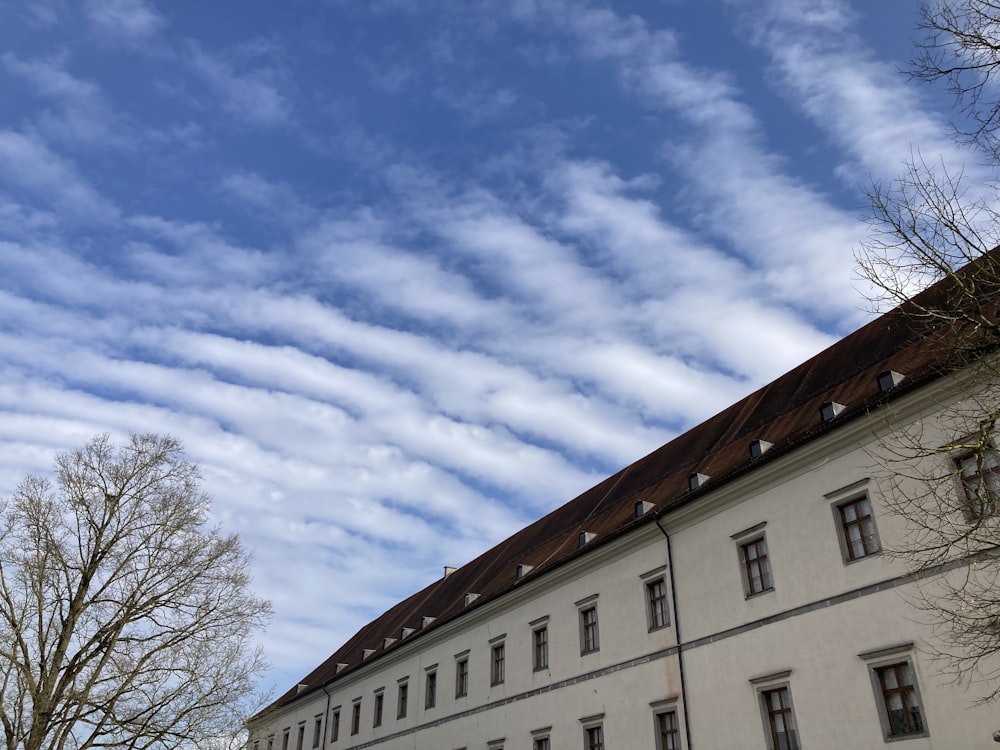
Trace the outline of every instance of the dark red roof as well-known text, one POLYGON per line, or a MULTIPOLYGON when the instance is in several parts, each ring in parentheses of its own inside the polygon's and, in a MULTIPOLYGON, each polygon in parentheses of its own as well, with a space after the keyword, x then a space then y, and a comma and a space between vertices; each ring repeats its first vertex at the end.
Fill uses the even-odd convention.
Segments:
MULTIPOLYGON (((841 424, 946 372, 949 348, 941 345, 940 323, 909 313, 903 307, 885 314, 745 398, 630 465, 394 607, 366 625, 318 667, 301 680, 302 692, 293 687, 270 706, 277 708, 328 683, 517 586, 517 565, 535 566, 522 581, 536 577, 653 517, 651 513, 637 519, 633 510, 638 501, 648 501, 662 511, 678 507, 694 497, 841 424), (880 393, 876 376, 889 369, 907 377, 888 394, 880 393), (847 407, 831 422, 823 423, 819 411, 824 402, 836 402, 847 407), (763 456, 752 460, 748 446, 756 438, 774 444, 763 456), (710 477, 702 488, 690 491, 687 478, 695 472, 710 477), (594 541, 580 549, 577 540, 582 530, 597 534, 594 541), (404 626, 416 632, 383 648, 384 638, 399 638, 404 626), (481 596, 467 607, 463 599, 472 591, 481 596), (424 616, 436 618, 426 629, 419 628, 424 616), (374 652, 363 662, 365 648, 374 652), (347 665, 338 675, 338 662, 347 665)), ((939 283, 914 299, 924 302, 946 299, 939 283)))

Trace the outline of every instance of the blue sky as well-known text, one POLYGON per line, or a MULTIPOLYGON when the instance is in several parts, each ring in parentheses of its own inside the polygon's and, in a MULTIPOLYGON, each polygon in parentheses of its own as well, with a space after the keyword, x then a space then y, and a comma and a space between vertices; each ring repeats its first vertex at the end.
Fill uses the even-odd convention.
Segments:
POLYGON ((948 139, 949 99, 900 75, 916 37, 917 3, 834 0, 635 0, 607 5, 573 0, 316 0, 154 3, 150 0, 0 1, 0 495, 98 432, 160 431, 180 438, 202 470, 219 521, 255 551, 255 587, 275 603, 275 618, 263 643, 275 668, 268 679, 283 691, 374 615, 520 527, 810 356, 868 320, 870 305, 855 270, 854 251, 865 236, 863 185, 893 177, 914 150, 977 176, 978 167, 948 139))

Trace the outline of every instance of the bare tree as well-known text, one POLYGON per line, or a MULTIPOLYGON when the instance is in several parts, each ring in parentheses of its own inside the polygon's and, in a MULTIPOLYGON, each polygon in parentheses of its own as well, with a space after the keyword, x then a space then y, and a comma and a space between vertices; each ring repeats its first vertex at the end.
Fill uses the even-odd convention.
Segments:
POLYGON ((956 134, 960 141, 974 144, 997 160, 997 133, 1000 126, 1000 100, 997 96, 997 86, 1000 75, 1000 28, 996 25, 1000 14, 1000 3, 996 0, 943 0, 922 5, 920 28, 925 32, 912 63, 910 73, 916 79, 927 82, 943 82, 954 96, 958 111, 969 119, 962 123, 955 123, 956 134))
POLYGON ((0 744, 6 750, 82 750, 89 747, 158 748, 194 747, 238 732, 265 665, 253 639, 269 618, 270 605, 249 592, 248 557, 237 538, 208 527, 209 498, 201 491, 198 468, 185 460, 180 444, 174 438, 143 434, 118 447, 106 436, 97 436, 80 449, 57 457, 55 481, 29 475, 0 506, 0 744))
MULTIPOLYGON (((974 686, 980 701, 1000 700, 1000 465, 995 434, 1000 411, 1000 226, 997 183, 970 184, 964 175, 914 153, 901 176, 889 184, 876 183, 869 191, 873 234, 857 255, 862 275, 876 288, 878 306, 898 306, 906 321, 938 347, 937 357, 947 381, 932 414, 903 424, 891 422, 873 454, 881 471, 879 485, 884 502, 904 523, 905 535, 886 550, 907 562, 919 586, 913 599, 935 626, 936 638, 926 646, 960 685, 974 686), (931 282, 941 282, 932 289, 916 295, 931 282)), ((995 0, 943 0, 923 6, 921 25, 926 34, 913 61, 912 78, 928 82, 944 82, 956 98, 956 136, 982 168, 1000 177, 1000 3, 995 0)))

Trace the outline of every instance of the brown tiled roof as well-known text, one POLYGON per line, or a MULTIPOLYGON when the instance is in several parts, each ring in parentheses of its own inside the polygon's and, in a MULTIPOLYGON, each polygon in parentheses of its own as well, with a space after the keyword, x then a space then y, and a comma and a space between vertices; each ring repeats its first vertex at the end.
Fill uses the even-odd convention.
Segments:
MULTIPOLYGON (((433 629, 518 586, 517 564, 535 566, 524 580, 533 579, 637 525, 651 521, 652 513, 636 519, 633 511, 638 501, 648 501, 662 511, 681 506, 702 492, 688 490, 688 476, 697 472, 711 477, 703 488, 717 487, 732 478, 865 412, 881 403, 939 376, 950 368, 945 361, 949 348, 940 345, 941 330, 931 321, 898 308, 882 316, 718 414, 681 435, 496 545, 475 559, 398 604, 368 624, 301 681, 304 689, 292 688, 274 702, 270 708, 282 707, 433 629), (907 376, 889 395, 878 392, 877 375, 891 369, 907 376), (823 402, 836 402, 847 407, 834 421, 825 424, 819 416, 823 402), (748 446, 757 438, 774 445, 763 457, 752 460, 748 446), (595 540, 581 549, 576 541, 583 530, 597 534, 595 540), (463 604, 466 593, 481 594, 468 608, 463 604), (426 629, 419 628, 424 616, 436 618, 426 629), (399 638, 403 627, 416 629, 407 639, 399 638), (387 637, 400 639, 384 650, 383 643, 387 637), (374 651, 364 663, 361 658, 365 648, 374 651), (338 675, 338 662, 348 665, 338 675)), ((914 299, 925 304, 946 301, 945 289, 939 283, 914 299)))

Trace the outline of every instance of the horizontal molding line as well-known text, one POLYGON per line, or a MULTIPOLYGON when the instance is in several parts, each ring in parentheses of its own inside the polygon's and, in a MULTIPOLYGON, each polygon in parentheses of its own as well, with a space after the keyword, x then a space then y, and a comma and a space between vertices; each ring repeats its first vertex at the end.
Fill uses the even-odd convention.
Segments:
POLYGON ((677 653, 677 646, 672 646, 652 653, 559 681, 456 713, 398 732, 346 748, 344 750, 360 750, 371 747, 421 731, 475 715, 487 711, 590 680, 658 660, 677 653))
POLYGON ((802 605, 706 636, 683 643, 681 649, 686 651, 733 637, 778 622, 813 612, 817 610, 836 605, 906 585, 925 578, 945 573, 963 566, 993 550, 986 550, 963 558, 936 565, 921 571, 904 574, 802 605))
POLYGON ((752 630, 828 607, 855 600, 911 583, 921 579, 945 573, 967 564, 976 558, 998 551, 994 549, 983 551, 962 559, 936 565, 922 571, 904 574, 806 604, 683 643, 680 647, 676 645, 596 670, 565 679, 465 710, 363 743, 347 747, 343 750, 360 750, 377 746, 421 731, 439 726, 537 696, 648 663, 677 654, 680 650, 687 651, 741 635, 752 630))

